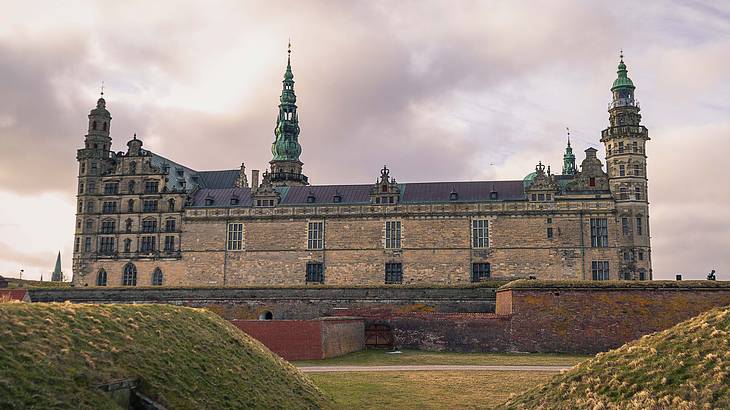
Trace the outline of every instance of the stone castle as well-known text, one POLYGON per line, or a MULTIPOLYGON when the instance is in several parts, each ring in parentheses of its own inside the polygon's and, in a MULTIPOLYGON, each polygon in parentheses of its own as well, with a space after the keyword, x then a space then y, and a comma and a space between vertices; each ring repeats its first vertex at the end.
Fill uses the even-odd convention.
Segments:
POLYGON ((244 168, 224 171, 197 171, 145 149, 136 135, 127 143, 127 152, 112 152, 111 115, 102 96, 90 113, 84 147, 78 150, 79 176, 72 279, 76 286, 226 286, 322 284, 335 285, 430 284, 454 285, 488 280, 530 277, 564 280, 648 280, 652 278, 647 189, 646 154, 647 128, 641 125, 640 108, 622 56, 611 92, 608 127, 601 132, 607 163, 605 172, 594 148, 587 149, 579 170, 568 139, 561 174, 554 174, 540 162, 524 180, 398 183, 385 166, 373 184, 311 185, 300 162, 299 123, 290 56, 284 76, 269 170, 261 174, 254 169, 249 180, 244 168))

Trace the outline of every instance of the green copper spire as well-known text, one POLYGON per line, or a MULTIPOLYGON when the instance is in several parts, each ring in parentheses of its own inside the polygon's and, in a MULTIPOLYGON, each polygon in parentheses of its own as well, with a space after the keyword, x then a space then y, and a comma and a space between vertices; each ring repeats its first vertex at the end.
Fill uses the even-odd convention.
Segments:
POLYGON ((567 129, 567 144, 564 155, 564 162, 562 171, 563 175, 574 175, 578 172, 575 164, 575 156, 573 153, 570 142, 570 133, 569 128, 565 128, 567 129))
POLYGON ((633 90, 635 87, 631 79, 627 75, 627 68, 623 60, 623 52, 621 52, 620 57, 620 62, 618 66, 618 72, 617 70, 618 77, 613 83, 611 90, 613 91, 617 89, 629 89, 633 90))
POLYGON ((298 120, 296 101, 296 96, 294 92, 294 87, 293 74, 291 68, 290 56, 291 52, 291 44, 289 42, 287 66, 284 76, 282 93, 280 97, 279 111, 275 131, 275 139, 272 145, 272 152, 273 156, 272 161, 299 161, 299 157, 301 153, 301 147, 298 140, 300 130, 298 120))
POLYGON ((54 270, 52 273, 51 281, 59 282, 63 280, 63 274, 61 268, 61 258, 60 251, 59 251, 55 265, 54 270))

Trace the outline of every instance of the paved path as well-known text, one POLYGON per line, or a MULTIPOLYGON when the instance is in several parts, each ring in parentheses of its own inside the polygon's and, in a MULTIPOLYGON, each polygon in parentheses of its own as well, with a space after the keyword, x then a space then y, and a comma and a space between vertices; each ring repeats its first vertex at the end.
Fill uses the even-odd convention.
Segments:
POLYGON ((399 365, 377 366, 356 366, 346 365, 344 366, 308 366, 298 367, 301 371, 310 373, 329 372, 385 372, 389 371, 398 372, 423 371, 510 371, 533 372, 559 372, 571 368, 572 366, 513 365, 399 365))

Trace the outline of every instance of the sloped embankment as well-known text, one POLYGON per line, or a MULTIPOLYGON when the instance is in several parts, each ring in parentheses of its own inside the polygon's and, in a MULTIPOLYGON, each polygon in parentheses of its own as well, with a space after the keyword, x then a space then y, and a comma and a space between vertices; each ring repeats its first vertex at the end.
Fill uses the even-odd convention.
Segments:
POLYGON ((141 392, 166 407, 177 409, 231 408, 313 408, 328 407, 328 402, 314 384, 287 362, 274 355, 260 343, 249 337, 213 313, 204 310, 161 305, 97 305, 0 303, 0 408, 115 408, 111 398, 92 386, 121 378, 139 377, 141 392))
POLYGON ((730 408, 730 306, 714 309, 666 330, 648 335, 614 350, 600 354, 555 377, 545 384, 531 390, 505 403, 504 408, 529 409, 539 408, 548 409, 663 409, 730 408))

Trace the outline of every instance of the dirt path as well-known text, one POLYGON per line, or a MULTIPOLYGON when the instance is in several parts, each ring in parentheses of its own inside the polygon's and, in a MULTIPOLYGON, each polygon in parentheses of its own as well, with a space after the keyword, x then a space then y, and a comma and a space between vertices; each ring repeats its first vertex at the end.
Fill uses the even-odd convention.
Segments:
POLYGON ((298 369, 304 372, 314 373, 325 372, 389 372, 434 371, 509 371, 532 372, 559 372, 570 368, 573 366, 562 366, 516 365, 400 365, 378 366, 347 366, 308 366, 298 367, 298 369))

